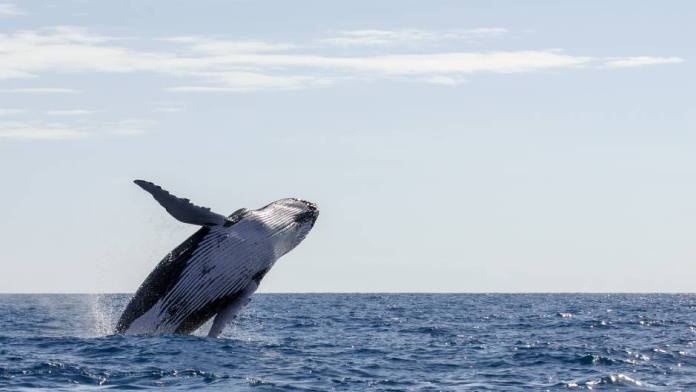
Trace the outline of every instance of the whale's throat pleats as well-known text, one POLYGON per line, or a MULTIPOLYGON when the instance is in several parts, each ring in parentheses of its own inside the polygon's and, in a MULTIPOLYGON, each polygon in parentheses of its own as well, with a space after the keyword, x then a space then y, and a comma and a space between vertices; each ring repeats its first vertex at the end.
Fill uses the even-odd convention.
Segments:
POLYGON ((213 316, 222 311, 229 306, 239 300, 244 290, 240 290, 216 299, 207 303, 202 307, 198 309, 188 316, 184 321, 180 323, 175 331, 176 334, 190 334, 196 330, 213 316))
POLYGON ((217 337, 222 331, 224 327, 247 303, 251 295, 255 292, 263 278, 270 268, 270 267, 260 271, 253 276, 250 283, 242 289, 209 302, 189 315, 184 321, 180 323, 175 331, 176 334, 190 334, 196 330, 213 316, 217 315, 216 319, 211 331, 216 330, 211 336, 217 337))
POLYGON ((139 288, 129 303, 118 322, 116 329, 116 333, 124 333, 129 327, 134 320, 141 316, 151 308, 177 283, 190 258, 198 247, 203 238, 209 234, 211 229, 208 227, 202 227, 165 257, 150 274, 139 288))

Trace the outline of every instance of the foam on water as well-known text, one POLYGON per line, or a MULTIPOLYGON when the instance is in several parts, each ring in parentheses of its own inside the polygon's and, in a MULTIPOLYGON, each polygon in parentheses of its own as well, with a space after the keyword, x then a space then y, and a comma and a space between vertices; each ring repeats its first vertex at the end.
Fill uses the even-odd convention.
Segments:
POLYGON ((0 295, 0 390, 101 388, 186 390, 203 388, 213 390, 352 390, 356 391, 441 390, 608 390, 653 391, 696 390, 696 295, 452 295, 372 294, 278 295, 259 294, 219 340, 200 336, 169 336, 147 337, 110 335, 114 324, 129 295, 0 295))

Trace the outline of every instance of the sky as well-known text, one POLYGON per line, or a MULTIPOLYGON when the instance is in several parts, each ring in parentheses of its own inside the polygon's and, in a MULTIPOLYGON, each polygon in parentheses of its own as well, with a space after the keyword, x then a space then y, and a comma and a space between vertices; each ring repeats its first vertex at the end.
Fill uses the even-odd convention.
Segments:
POLYGON ((282 197, 297 197, 317 202, 322 212, 312 232, 299 247, 279 261, 260 286, 260 292, 693 292, 696 288, 696 89, 695 67, 696 3, 688 1, 646 2, 622 1, 296 1, 6 1, 0 0, 0 271, 0 292, 133 292, 162 257, 198 228, 176 221, 131 181, 143 178, 224 215, 242 207, 257 208, 282 197))

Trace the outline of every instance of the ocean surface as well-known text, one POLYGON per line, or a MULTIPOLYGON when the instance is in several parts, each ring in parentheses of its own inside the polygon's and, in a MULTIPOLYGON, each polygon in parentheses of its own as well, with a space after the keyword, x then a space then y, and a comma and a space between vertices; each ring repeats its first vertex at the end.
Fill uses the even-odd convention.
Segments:
POLYGON ((0 295, 0 390, 81 390, 85 389, 271 391, 441 391, 486 390, 513 391, 546 390, 696 391, 696 295, 506 294, 258 294, 219 339, 196 336, 133 337, 111 335, 112 328, 130 295, 6 295, 0 295))

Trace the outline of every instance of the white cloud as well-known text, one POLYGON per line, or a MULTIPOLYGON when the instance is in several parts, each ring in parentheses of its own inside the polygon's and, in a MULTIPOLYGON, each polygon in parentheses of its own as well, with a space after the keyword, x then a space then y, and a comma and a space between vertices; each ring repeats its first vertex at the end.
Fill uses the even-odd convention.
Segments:
POLYGON ((11 17, 20 16, 25 14, 26 13, 15 5, 10 3, 0 3, 0 18, 7 17, 11 17))
MULTIPOLYGON (((198 37, 176 37, 165 39, 167 43, 159 52, 118 46, 126 41, 92 34, 85 29, 73 27, 59 27, 54 29, 26 30, 0 35, 0 79, 38 77, 45 73, 76 73, 81 72, 122 73, 145 72, 167 75, 184 81, 168 89, 175 92, 213 92, 296 89, 327 86, 345 78, 376 79, 396 76, 424 82, 454 85, 461 84, 465 77, 475 73, 500 73, 507 74, 579 67, 619 67, 674 63, 684 60, 676 57, 660 58, 646 57, 599 58, 569 54, 556 50, 411 52, 394 54, 365 55, 339 56, 324 47, 319 55, 316 47, 257 41, 240 41, 198 37)), ((343 33, 349 38, 372 42, 404 42, 410 40, 427 41, 502 34, 507 30, 500 28, 442 31, 406 30, 362 30, 343 33)), ((5 91, 31 93, 74 93, 78 90, 66 88, 31 87, 10 89, 5 91)))
POLYGON ((143 134, 149 129, 153 127, 156 123, 152 120, 136 119, 128 119, 119 121, 103 123, 95 127, 97 131, 105 134, 119 136, 130 136, 143 134))
POLYGON ((457 77, 441 76, 433 76, 431 77, 425 78, 425 81, 429 83, 448 86, 457 86, 461 84, 466 83, 465 79, 457 77))
POLYGON ((183 109, 180 107, 160 107, 153 109, 158 112, 169 113, 179 112, 183 109))
POLYGON ((246 53, 271 52, 284 51, 297 48, 298 46, 294 44, 284 43, 272 43, 255 40, 234 40, 236 41, 196 36, 183 36, 179 37, 163 38, 162 41, 185 45, 190 50, 204 53, 215 54, 246 53))
POLYGON ((675 64, 684 62, 684 59, 677 57, 658 57, 641 56, 637 57, 630 57, 607 60, 605 65, 611 68, 619 68, 636 67, 667 64, 675 64))
POLYGON ((0 139, 27 140, 61 140, 80 139, 97 135, 126 136, 142 134, 153 125, 153 122, 144 120, 124 120, 122 121, 99 123, 83 123, 71 124, 33 121, 19 122, 0 122, 0 139))
POLYGON ((456 30, 440 30, 440 31, 413 29, 389 30, 372 29, 360 30, 341 31, 335 36, 318 40, 326 44, 344 46, 373 45, 383 45, 410 44, 422 41, 468 40, 497 36, 507 33, 509 30, 502 28, 476 28, 478 29, 456 30))
POLYGON ((31 88, 20 88, 6 89, 2 91, 15 93, 38 94, 69 94, 78 93, 81 91, 75 89, 67 88, 45 87, 35 87, 31 88))
POLYGON ((162 72, 162 67, 171 66, 180 71, 186 69, 188 64, 196 59, 185 58, 179 59, 172 53, 163 54, 133 50, 115 45, 112 38, 89 34, 85 29, 72 27, 60 27, 51 29, 36 30, 23 30, 8 34, 0 34, 0 46, 3 50, 0 54, 0 78, 11 78, 15 75, 36 77, 44 71, 63 72, 110 72, 114 73, 144 71, 162 72))
POLYGON ((503 34, 508 33, 508 29, 497 27, 492 27, 490 28, 480 28, 465 30, 464 31, 466 34, 476 36, 495 36, 503 34))
POLYGON ((248 89, 243 89, 235 87, 227 87, 205 86, 176 86, 167 88, 168 91, 175 92, 195 92, 193 93, 200 92, 233 92, 248 91, 248 89))
POLYGON ((54 124, 50 123, 44 124, 32 122, 0 122, 0 139, 40 140, 56 140, 75 139, 83 137, 88 135, 82 130, 61 124, 54 124))
POLYGON ((169 88, 168 91, 179 92, 215 92, 246 91, 266 89, 286 90, 313 87, 324 86, 330 84, 330 80, 306 76, 276 76, 250 72, 220 72, 207 74, 211 82, 217 82, 215 86, 198 85, 190 86, 178 86, 169 88))
POLYGON ((416 75, 449 74, 460 75, 480 72, 507 73, 528 72, 552 68, 575 66, 593 62, 593 58, 565 55, 555 51, 512 51, 508 52, 462 52, 423 54, 387 55, 368 57, 303 58, 284 60, 289 63, 295 62, 299 65, 303 64, 321 67, 342 68, 356 71, 375 72, 391 75, 416 75))
POLYGON ((10 116, 18 114, 21 114, 26 112, 27 111, 23 109, 11 108, 0 108, 0 116, 10 116))
POLYGON ((54 116, 78 116, 87 115, 93 113, 92 111, 81 109, 72 109, 68 110, 49 110, 45 112, 47 115, 54 116))

